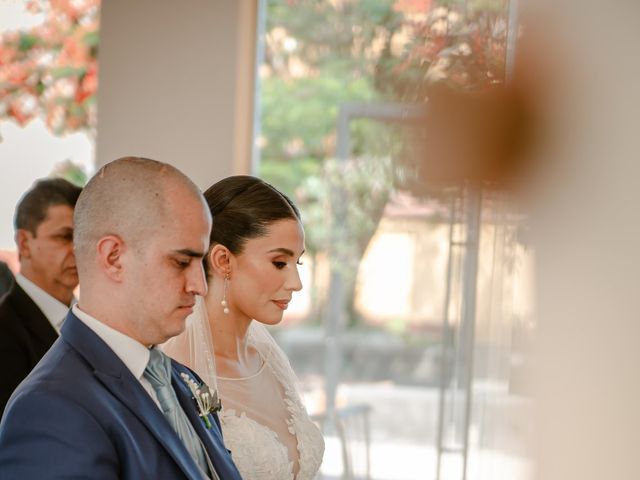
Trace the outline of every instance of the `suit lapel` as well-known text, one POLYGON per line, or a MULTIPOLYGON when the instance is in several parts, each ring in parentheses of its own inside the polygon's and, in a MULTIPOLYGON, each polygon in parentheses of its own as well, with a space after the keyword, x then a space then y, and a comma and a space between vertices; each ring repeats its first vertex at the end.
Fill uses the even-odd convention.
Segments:
POLYGON ((218 475, 220 472, 218 463, 226 451, 222 452, 224 443, 218 429, 213 427, 207 430, 203 421, 200 417, 190 390, 180 376, 180 372, 175 367, 175 363, 172 372, 172 383, 181 407, 182 407, 202 442, 211 461, 216 467, 218 475), (217 443, 213 441, 213 435, 218 439, 217 443))
POLYGON ((129 373, 130 379, 125 375, 120 379, 101 372, 96 371, 95 375, 109 391, 131 410, 156 438, 185 473, 191 478, 201 478, 198 468, 183 444, 160 410, 137 380, 128 371, 123 373, 129 373))
POLYGON ((90 329, 70 311, 64 324, 62 331, 62 337, 86 359, 95 369, 94 374, 107 390, 123 404, 141 421, 175 461, 189 478, 201 480, 201 474, 197 465, 179 438, 158 407, 136 378, 108 346, 90 329))
POLYGON ((55 341, 58 337, 58 334, 45 315, 26 292, 15 282, 9 295, 13 306, 16 311, 20 316, 24 326, 30 331, 34 338, 39 341, 44 349, 48 349, 55 341))

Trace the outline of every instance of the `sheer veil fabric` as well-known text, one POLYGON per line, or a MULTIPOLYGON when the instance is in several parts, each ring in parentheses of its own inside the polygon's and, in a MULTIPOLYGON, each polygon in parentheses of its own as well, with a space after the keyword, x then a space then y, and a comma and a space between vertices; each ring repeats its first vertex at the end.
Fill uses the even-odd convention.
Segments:
POLYGON ((205 303, 203 297, 197 295, 193 313, 187 318, 185 331, 180 335, 173 337, 159 347, 166 353, 166 354, 195 371, 209 387, 212 391, 217 390, 217 382, 215 360, 211 331, 207 316, 205 303))
POLYGON ((165 343, 162 348, 167 354, 196 371, 210 387, 218 390, 222 403, 222 410, 219 414, 222 426, 225 443, 231 451, 235 462, 245 480, 310 480, 314 478, 321 464, 324 451, 324 441, 320 432, 310 419, 301 400, 299 381, 291 367, 287 357, 264 326, 258 322, 252 321, 247 342, 258 351, 263 362, 260 371, 250 377, 240 378, 217 377, 212 336, 203 299, 199 296, 194 311, 187 320, 185 332, 165 343))

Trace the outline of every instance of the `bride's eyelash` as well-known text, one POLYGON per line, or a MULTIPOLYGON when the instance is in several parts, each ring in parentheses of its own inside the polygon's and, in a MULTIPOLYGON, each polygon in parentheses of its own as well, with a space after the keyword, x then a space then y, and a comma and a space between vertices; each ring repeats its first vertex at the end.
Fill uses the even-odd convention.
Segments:
MULTIPOLYGON (((287 264, 287 262, 281 261, 272 261, 272 263, 276 268, 280 269, 284 268, 287 264)), ((303 263, 301 260, 297 260, 296 263, 296 265, 300 266, 304 264, 303 263)))

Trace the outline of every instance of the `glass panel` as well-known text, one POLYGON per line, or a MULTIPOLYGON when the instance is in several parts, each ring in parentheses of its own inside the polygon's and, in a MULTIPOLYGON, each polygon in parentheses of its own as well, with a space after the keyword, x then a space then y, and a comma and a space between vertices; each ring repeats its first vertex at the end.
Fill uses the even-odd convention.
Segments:
POLYGON ((265 3, 264 58, 260 68, 261 91, 258 174, 289 194, 301 208, 307 236, 305 285, 275 333, 306 388, 308 408, 324 426, 328 446, 321 474, 327 478, 442 479, 525 478, 528 398, 514 387, 519 338, 530 334, 530 312, 523 305, 530 254, 520 240, 526 221, 514 215, 509 201, 496 195, 461 187, 433 188, 416 181, 415 167, 423 161, 422 126, 428 89, 434 80, 445 79, 461 88, 474 89, 504 79, 506 28, 506 1, 489 1, 271 0, 265 3))

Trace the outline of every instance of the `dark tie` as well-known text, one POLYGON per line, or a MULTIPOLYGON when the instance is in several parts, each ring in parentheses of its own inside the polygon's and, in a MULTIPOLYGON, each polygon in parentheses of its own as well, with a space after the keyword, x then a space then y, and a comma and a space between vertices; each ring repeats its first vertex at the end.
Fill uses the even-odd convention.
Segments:
MULTIPOLYGON (((171 359, 154 347, 150 352, 150 358, 143 376, 149 381, 155 392, 163 413, 179 437, 206 477, 209 470, 208 459, 198 436, 188 418, 179 403, 171 383, 171 359)), ((215 471, 212 471, 213 478, 217 478, 215 471)))

